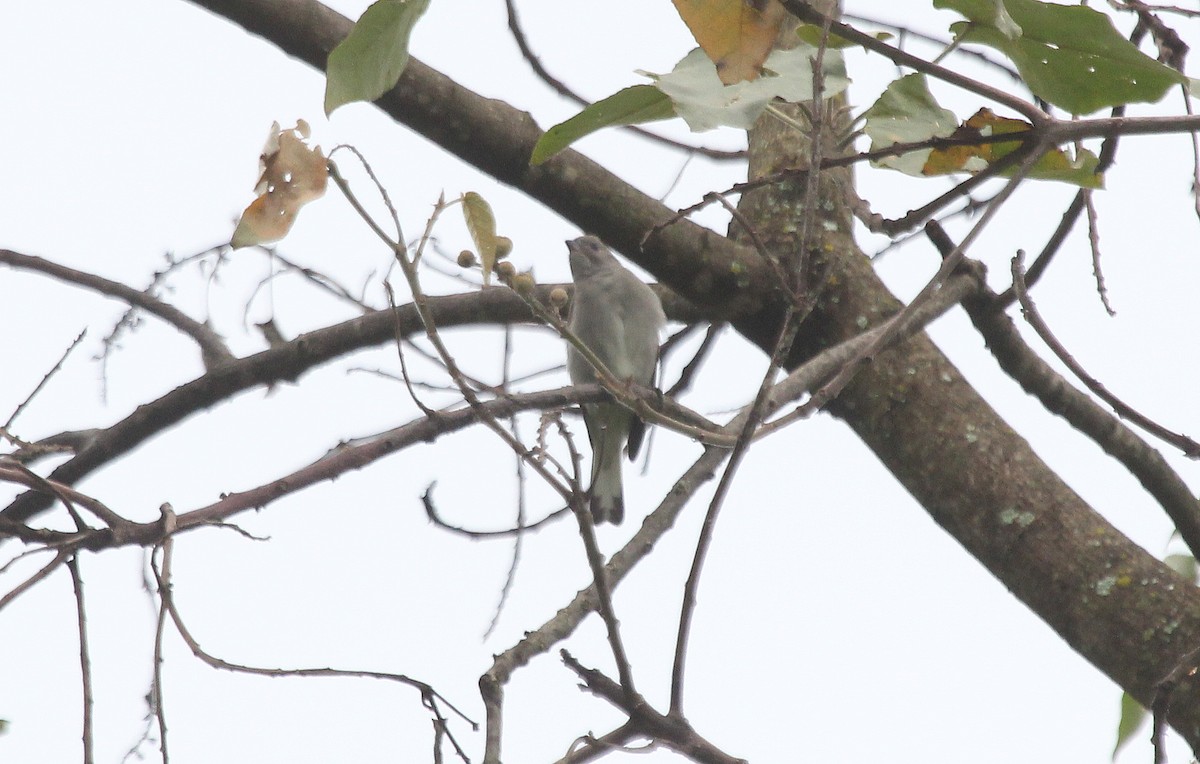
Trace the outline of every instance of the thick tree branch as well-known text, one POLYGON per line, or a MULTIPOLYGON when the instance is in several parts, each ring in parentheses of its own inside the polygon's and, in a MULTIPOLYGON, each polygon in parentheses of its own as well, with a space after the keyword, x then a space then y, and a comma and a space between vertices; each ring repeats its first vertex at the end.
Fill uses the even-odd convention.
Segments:
MULTIPOLYGON (((254 387, 294 380, 310 369, 359 349, 394 340, 397 330, 407 335, 424 331, 415 309, 410 303, 395 310, 378 311, 309 333, 254 355, 226 363, 138 408, 122 420, 105 429, 94 432, 73 458, 56 468, 48 479, 68 486, 187 417, 254 387)), ((440 327, 528 322, 533 319, 525 303, 508 289, 492 289, 477 293, 428 298, 431 312, 440 327)), ((53 497, 31 491, 18 497, 0 513, 0 518, 22 523, 50 506, 53 497)), ((665 309, 684 320, 694 318, 694 311, 672 296, 663 293, 665 309)), ((547 300, 553 285, 538 286, 538 299, 547 300)))
MULTIPOLYGON (((918 337, 875 359, 831 405, 924 507, 950 533, 1077 650, 1148 706, 1156 685, 1200 639, 1200 593, 1112 527, 1075 494, 989 406, 926 337, 918 337)), ((641 239, 672 212, 571 150, 534 169, 526 162, 540 132, 529 117, 503 103, 480 97, 413 59, 397 87, 379 100, 379 106, 402 123, 484 171, 520 189, 626 253, 715 318, 729 318, 742 333, 763 348, 776 336, 783 305, 768 266, 753 252, 688 222, 671 225, 639 251, 641 239)), ((861 331, 862 323, 876 324, 900 308, 852 241, 850 215, 835 213, 819 258, 828 269, 830 285, 800 335, 790 365, 861 331)), ((350 27, 349 21, 312 0, 195 0, 317 67, 350 27)), ((774 251, 788 251, 796 245, 791 227, 804 202, 795 183, 755 191, 742 205, 774 251)), ((804 150, 795 138, 769 125, 757 133, 751 151, 754 176, 803 166, 804 150)), ((1200 742, 1200 694, 1180 691, 1172 707, 1172 724, 1193 744, 1200 742)), ((833 171, 830 183, 850 183, 848 174, 833 171)), ((845 194, 829 191, 835 205, 845 194)))

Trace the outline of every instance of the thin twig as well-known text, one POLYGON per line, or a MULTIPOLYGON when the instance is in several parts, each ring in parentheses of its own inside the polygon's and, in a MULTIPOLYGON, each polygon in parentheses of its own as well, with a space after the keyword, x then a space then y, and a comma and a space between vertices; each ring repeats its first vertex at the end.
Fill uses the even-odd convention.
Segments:
POLYGON ((710 324, 700 345, 679 375, 676 381, 664 394, 667 398, 674 398, 689 390, 700 369, 709 356, 719 336, 726 325, 721 323, 710 324))
MULTIPOLYGON (((852 166, 857 163, 901 155, 920 150, 960 147, 973 147, 992 144, 1025 142, 1033 139, 1035 133, 1031 130, 987 136, 955 137, 931 137, 922 141, 899 143, 858 153, 822 158, 819 168, 823 170, 852 166)), ((892 235, 915 228, 955 199, 967 195, 978 186, 1015 164, 1021 157, 1015 152, 1010 152, 982 171, 962 181, 930 202, 898 219, 888 220, 881 217, 870 219, 869 230, 892 235)), ((673 214, 650 228, 642 239, 643 246, 652 237, 665 228, 717 201, 720 197, 746 193, 756 189, 797 179, 806 179, 810 173, 809 167, 786 169, 778 172, 734 184, 722 191, 706 193, 700 201, 678 210, 673 214)))
POLYGON ((72 351, 80 344, 87 332, 86 328, 79 333, 62 354, 59 359, 51 369, 45 373, 33 390, 15 409, 6 422, 0 427, 0 431, 8 431, 12 426, 15 420, 56 373, 60 370, 72 351))
POLYGON ((585 668, 565 650, 560 650, 560 656, 565 664, 584 682, 584 687, 628 714, 634 729, 694 761, 704 764, 746 764, 745 760, 734 757, 721 750, 698 734, 687 721, 673 714, 662 715, 655 711, 645 699, 637 695, 630 697, 623 686, 619 685, 597 670, 585 668))
POLYGON ((165 710, 162 668, 164 662, 163 651, 165 631, 171 599, 173 549, 174 535, 177 528, 177 518, 170 504, 164 503, 160 508, 162 526, 164 535, 161 543, 151 550, 150 563, 157 585, 159 597, 159 605, 156 620, 155 635, 153 651, 153 673, 151 695, 151 706, 159 731, 159 746, 164 764, 169 760, 168 729, 165 710), (160 567, 154 568, 154 552, 160 550, 162 556, 160 567))
POLYGON ((1110 406, 1120 416, 1160 439, 1179 449, 1190 458, 1200 458, 1200 444, 1184 435, 1170 430, 1152 420, 1126 404, 1110 392, 1103 384, 1086 372, 1083 368, 1057 339, 1037 310, 1026 290, 1023 268, 1023 252, 1019 252, 1012 260, 1011 267, 1014 288, 1024 316, 1030 325, 1047 346, 1090 391, 1110 406))
POLYGON ((412 401, 422 412, 427 417, 435 416, 436 412, 422 401, 415 391, 413 381, 408 369, 404 351, 404 338, 401 321, 396 306, 394 291, 390 283, 385 280, 384 285, 389 308, 395 317, 395 346, 401 369, 401 378, 412 401))
MULTIPOLYGON (((791 279, 781 272, 777 272, 791 296, 768 364, 709 505, 698 537, 682 598, 673 661, 669 716, 683 718, 684 685, 687 650, 702 571, 713 538, 719 513, 755 431, 763 420, 775 372, 790 353, 801 324, 816 304, 816 292, 809 284, 809 254, 815 238, 815 216, 820 195, 820 169, 823 157, 825 120, 822 71, 829 31, 827 23, 822 26, 821 39, 813 63, 813 97, 809 119, 809 167, 819 168, 806 176, 805 197, 808 201, 801 216, 797 250, 791 262, 791 279)), ((779 263, 747 220, 738 218, 762 258, 771 263, 779 263)))
POLYGON ((1098 216, 1093 201, 1093 194, 1089 189, 1083 190, 1088 229, 1088 239, 1097 291, 1102 304, 1109 316, 1117 315, 1109 300, 1108 293, 1101 265, 1101 256, 1099 236, 1099 225, 1098 216))
POLYGON ((284 266, 284 270, 274 271, 259 281, 247 299, 243 313, 243 323, 247 322, 250 310, 259 291, 267 284, 272 282, 280 275, 290 272, 299 274, 302 278, 333 297, 352 306, 363 314, 377 309, 352 293, 349 289, 327 274, 294 262, 279 253, 276 248, 261 245, 254 248, 267 256, 269 262, 278 262, 284 266))
MULTIPOLYGON (((131 521, 119 515, 98 500, 71 487, 43 477, 34 472, 21 462, 0 456, 0 481, 10 482, 23 485, 54 497, 69 507, 75 504, 83 507, 100 520, 116 533, 120 534, 133 525, 131 521)), ((77 529, 82 532, 87 526, 77 529)))
POLYGON ((58 549, 56 556, 42 568, 0 598, 0 611, 26 591, 47 577, 57 568, 71 558, 76 550, 69 548, 58 549))
MULTIPOLYGON (((909 37, 944 48, 949 47, 953 41, 931 35, 914 28, 881 20, 877 18, 849 13, 843 13, 842 19, 857 22, 892 31, 899 36, 909 37)), ((984 52, 957 47, 953 51, 954 55, 972 59, 1005 75, 1016 84, 1026 85, 1019 72, 1014 68, 993 58, 984 52)))
POLYGON ((152 558, 151 568, 168 614, 179 635, 192 653, 204 663, 214 668, 247 674, 272 677, 308 677, 313 676, 334 677, 369 678, 404 684, 418 690, 423 698, 434 698, 473 728, 477 730, 479 725, 427 683, 402 674, 375 671, 327 668, 302 668, 292 669, 257 667, 225 660, 205 651, 199 644, 182 619, 170 583, 164 576, 170 572, 170 558, 172 535, 167 535, 162 543, 163 565, 156 564, 152 558))
POLYGON ((76 613, 79 641, 79 648, 81 672, 83 709, 82 722, 83 760, 84 764, 94 764, 94 754, 93 711, 94 704, 91 663, 87 635, 87 623, 82 580, 79 569, 78 554, 74 553, 67 561, 66 565, 71 577, 76 606, 76 613))
MULTIPOLYGON (((330 151, 330 158, 339 150, 345 150, 354 154, 372 182, 387 210, 395 228, 395 241, 402 243, 405 239, 397 210, 385 186, 376 175, 372 166, 357 148, 349 144, 339 144, 330 151)), ((359 209, 360 216, 366 211, 359 209)))
MULTIPOLYGON (((723 193, 711 192, 705 195, 704 199, 715 198, 739 225, 751 241, 756 250, 771 269, 779 283, 780 287, 790 292, 795 291, 790 283, 778 257, 769 252, 754 226, 737 207, 730 203, 723 193)), ((810 179, 817 177, 820 173, 807 173, 805 178, 810 179)), ((803 270, 804 265, 802 261, 795 269, 798 273, 803 270)))
POLYGON ((0 264, 42 273, 51 277, 89 289, 106 296, 117 299, 156 316, 190 337, 199 345, 205 358, 218 362, 233 360, 233 355, 213 330, 188 316, 180 310, 148 293, 102 277, 67 267, 39 257, 21 254, 7 249, 0 249, 0 264))
POLYGON ((612 601, 611 590, 607 568, 596 539, 594 522, 583 491, 578 491, 571 503, 571 509, 577 520, 581 539, 584 543, 587 560, 593 576, 593 587, 597 596, 597 610, 606 628, 606 635, 616 663, 621 687, 628 703, 632 705, 636 703, 638 696, 635 688, 631 666, 620 633, 619 624, 612 601))
MULTIPOLYGON (((499 623, 500 618, 515 580, 516 572, 519 565, 525 535, 523 531, 526 520, 526 505, 527 497, 524 460, 517 455, 515 459, 517 502, 516 533, 514 537, 512 552, 508 569, 493 616, 483 636, 484 641, 490 637, 499 623)), ((510 381, 513 344, 513 333, 511 327, 506 327, 504 333, 504 348, 502 364, 501 387, 507 389, 510 381)), ((509 417, 509 427, 516 438, 521 438, 515 413, 509 417)))

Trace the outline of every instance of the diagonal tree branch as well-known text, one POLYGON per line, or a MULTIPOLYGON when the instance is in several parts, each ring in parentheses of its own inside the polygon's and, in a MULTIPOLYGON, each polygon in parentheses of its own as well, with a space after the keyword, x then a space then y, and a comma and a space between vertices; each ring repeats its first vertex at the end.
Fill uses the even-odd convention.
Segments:
MULTIPOLYGON (((1076 495, 988 405, 927 338, 917 337, 875 359, 829 408, 846 421, 933 518, 1074 648, 1148 706, 1156 685, 1200 639, 1200 594, 1114 528, 1076 495)), ((380 107, 402 123, 481 170, 521 190, 626 253, 712 317, 730 319, 741 333, 763 348, 776 336, 784 306, 768 266, 749 250, 688 222, 674 224, 639 249, 639 241, 672 212, 575 152, 567 151, 534 169, 526 161, 540 133, 530 117, 501 102, 480 97, 413 58, 397 86, 378 101, 380 107)), ((861 331, 861 323, 876 324, 900 308, 851 239, 852 223, 839 201, 845 194, 825 191, 837 209, 826 222, 832 227, 820 249, 832 285, 802 328, 789 366, 861 331)), ((350 21, 312 0, 195 0, 198 4, 235 22, 318 68, 350 27, 350 21)), ((798 189, 774 187, 753 192, 741 205, 773 250, 786 251, 797 244, 788 228, 804 201, 798 189)), ((804 166, 800 138, 769 126, 758 129, 750 150, 753 176, 804 166)), ((1200 743, 1200 693, 1180 691, 1171 707, 1171 723, 1193 744, 1200 743)), ((833 171, 826 183, 849 185, 849 174, 833 171)))
MULTIPOLYGON (((92 431, 74 457, 54 470, 48 478, 56 484, 70 485, 182 420, 254 387, 297 380, 303 373, 357 350, 394 341, 397 331, 405 336, 425 331, 413 305, 407 304, 394 309, 382 310, 301 335, 293 340, 248 357, 230 362, 149 402, 106 429, 92 431)), ((523 300, 508 289, 494 289, 475 293, 427 298, 431 315, 440 328, 532 322, 532 315, 523 300)), ((30 491, 18 497, 0 513, 0 519, 22 523, 50 506, 53 496, 45 492, 30 491)), ((666 312, 674 319, 695 320, 694 310, 676 297, 660 290, 666 312)), ((557 285, 540 285, 533 294, 545 301, 557 285)), ((121 543, 141 543, 150 537, 136 536, 121 543)), ((8 535, 0 523, 0 538, 8 535)))

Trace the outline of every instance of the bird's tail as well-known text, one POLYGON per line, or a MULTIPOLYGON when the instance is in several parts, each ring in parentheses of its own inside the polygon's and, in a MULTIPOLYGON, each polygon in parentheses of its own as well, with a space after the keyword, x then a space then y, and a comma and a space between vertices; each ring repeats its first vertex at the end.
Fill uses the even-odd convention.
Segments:
POLYGON ((600 404, 598 419, 604 424, 590 433, 593 447, 593 462, 591 486, 589 490, 591 511, 594 523, 599 524, 607 522, 618 524, 623 520, 624 512, 621 452, 628 434, 630 414, 617 404, 600 404))

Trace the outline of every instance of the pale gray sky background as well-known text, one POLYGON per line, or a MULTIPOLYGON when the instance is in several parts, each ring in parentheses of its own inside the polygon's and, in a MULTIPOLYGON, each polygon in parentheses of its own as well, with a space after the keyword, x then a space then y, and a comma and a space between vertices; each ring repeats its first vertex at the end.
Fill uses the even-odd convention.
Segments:
MULTIPOLYGON (((701 588, 688 683, 690 718, 702 735, 749 761, 1106 762, 1114 742, 1120 689, 1076 655, 934 524, 843 425, 824 414, 762 443, 746 461, 729 499, 701 588)), ((6 152, 0 196, 0 245, 143 287, 169 251, 182 257, 227 241, 256 180, 258 153, 272 121, 309 120, 322 147, 351 142, 369 158, 415 237, 439 193, 482 192, 516 246, 513 261, 545 282, 567 279, 564 240, 580 233, 535 203, 474 171, 364 104, 322 117, 323 77, 270 45, 185 2, 61 2, 0 5, 0 137, 6 152)), ((553 615, 590 578, 573 524, 564 522, 528 537, 512 595, 494 636, 482 642, 512 555, 509 542, 471 543, 429 527, 417 498, 432 479, 445 513, 476 528, 509 524, 516 513, 511 454, 481 430, 415 449, 237 520, 265 544, 220 529, 188 534, 178 541, 174 590, 200 644, 226 660, 265 666, 329 666, 403 672, 425 681, 482 723, 476 680, 495 654, 553 615)), ((1119 316, 1107 318, 1097 299, 1084 234, 1078 230, 1035 293, 1048 320, 1085 366, 1131 404, 1181 431, 1196 433, 1195 287, 1200 275, 1186 138, 1152 137, 1126 141, 1099 205, 1107 281, 1119 316)), ((183 512, 297 469, 346 439, 389 429, 413 417, 403 387, 351 368, 396 370, 394 349, 385 348, 336 361, 270 393, 256 389, 180 424, 78 486, 123 513, 150 520, 166 500, 183 512)), ((166 650, 165 697, 173 762, 419 762, 429 758, 430 722, 414 691, 363 680, 265 679, 209 670, 172 635, 166 650)), ((6 418, 85 326, 89 335, 15 427, 27 439, 110 423, 202 372, 197 351, 172 329, 149 317, 103 365, 93 359, 124 306, 30 273, 0 269, 0 413, 6 418)), ((5 764, 79 761, 80 704, 74 600, 61 572, 0 613, 0 756, 5 764)), ((633 70, 666 71, 694 45, 669 2, 521 3, 530 40, 548 68, 594 99, 641 80, 633 70)), ((154 623, 141 549, 84 557, 96 698, 97 762, 119 762, 145 727, 154 623)), ((1155 555, 1169 550, 1169 524, 1131 476, 1003 377, 959 311, 936 324, 933 335, 976 385, 1093 506, 1155 555)), ((167 299, 214 326, 240 355, 265 347, 247 324, 273 316, 287 336, 353 316, 353 311, 286 274, 255 293, 274 266, 262 253, 244 249, 211 276, 213 257, 174 276, 167 299)), ((474 90, 527 110, 545 128, 577 110, 534 79, 506 33, 503 4, 436 0, 414 35, 413 54, 474 90)), ((641 691, 665 708, 679 595, 703 508, 702 500, 615 595, 641 691)), ((607 731, 619 718, 550 656, 520 671, 506 694, 505 759, 512 762, 552 761, 580 734, 607 731)), ((333 190, 306 210, 279 252, 358 288, 377 306, 390 257, 333 190)), ((740 179, 743 169, 682 155, 611 131, 578 147, 649 193, 680 207, 740 179)), ((1074 189, 1044 184, 1024 189, 973 253, 986 261, 1000 286, 1015 248, 1039 249, 1074 189)), ((601 532, 603 548, 614 552, 700 449, 679 437, 657 433, 646 478, 627 470, 628 525, 601 532)), ((766 360, 730 332, 687 403, 700 411, 722 412, 749 400, 766 360)), ((885 214, 896 216, 947 186, 862 168, 860 193, 885 214)), ((887 255, 879 267, 898 293, 911 297, 937 265, 923 240, 887 255)), ((497 379, 503 342, 497 331, 451 337, 474 371, 497 379)), ((896 70, 889 63, 851 53, 852 102, 864 108, 896 70)), ((562 345, 542 331, 518 334, 518 370, 562 363, 562 345)), ((565 644, 586 666, 612 667, 595 618, 565 644)), ((909 2, 902 20, 940 34, 955 17, 909 2)), ((964 119, 984 103, 941 87, 937 95, 964 119)), ((451 254, 468 242, 454 212, 438 230, 451 254)), ((897 20, 894 4, 862 0, 848 9, 897 20)), ((482 752, 482 735, 454 727, 474 759, 482 752)), ((0 577, 4 592, 32 570, 33 560, 0 577)), ((1149 762, 1149 745, 1139 740, 1120 761, 1149 762)), ((1139 113, 1181 113, 1174 96, 1139 113)), ((737 146, 736 133, 700 136, 709 145, 737 146)), ((1168 452, 1193 486, 1198 467, 1168 452)), ((460 289, 453 281, 429 275, 434 293, 460 289)), ((356 18, 367 2, 340 2, 337 9, 356 18)), ((529 385, 564 385, 562 372, 529 385)), ((534 490, 533 506, 549 507, 547 492, 534 490)), ((360 181, 347 153, 339 164, 360 181)), ((723 229, 721 214, 700 218, 723 229)))

